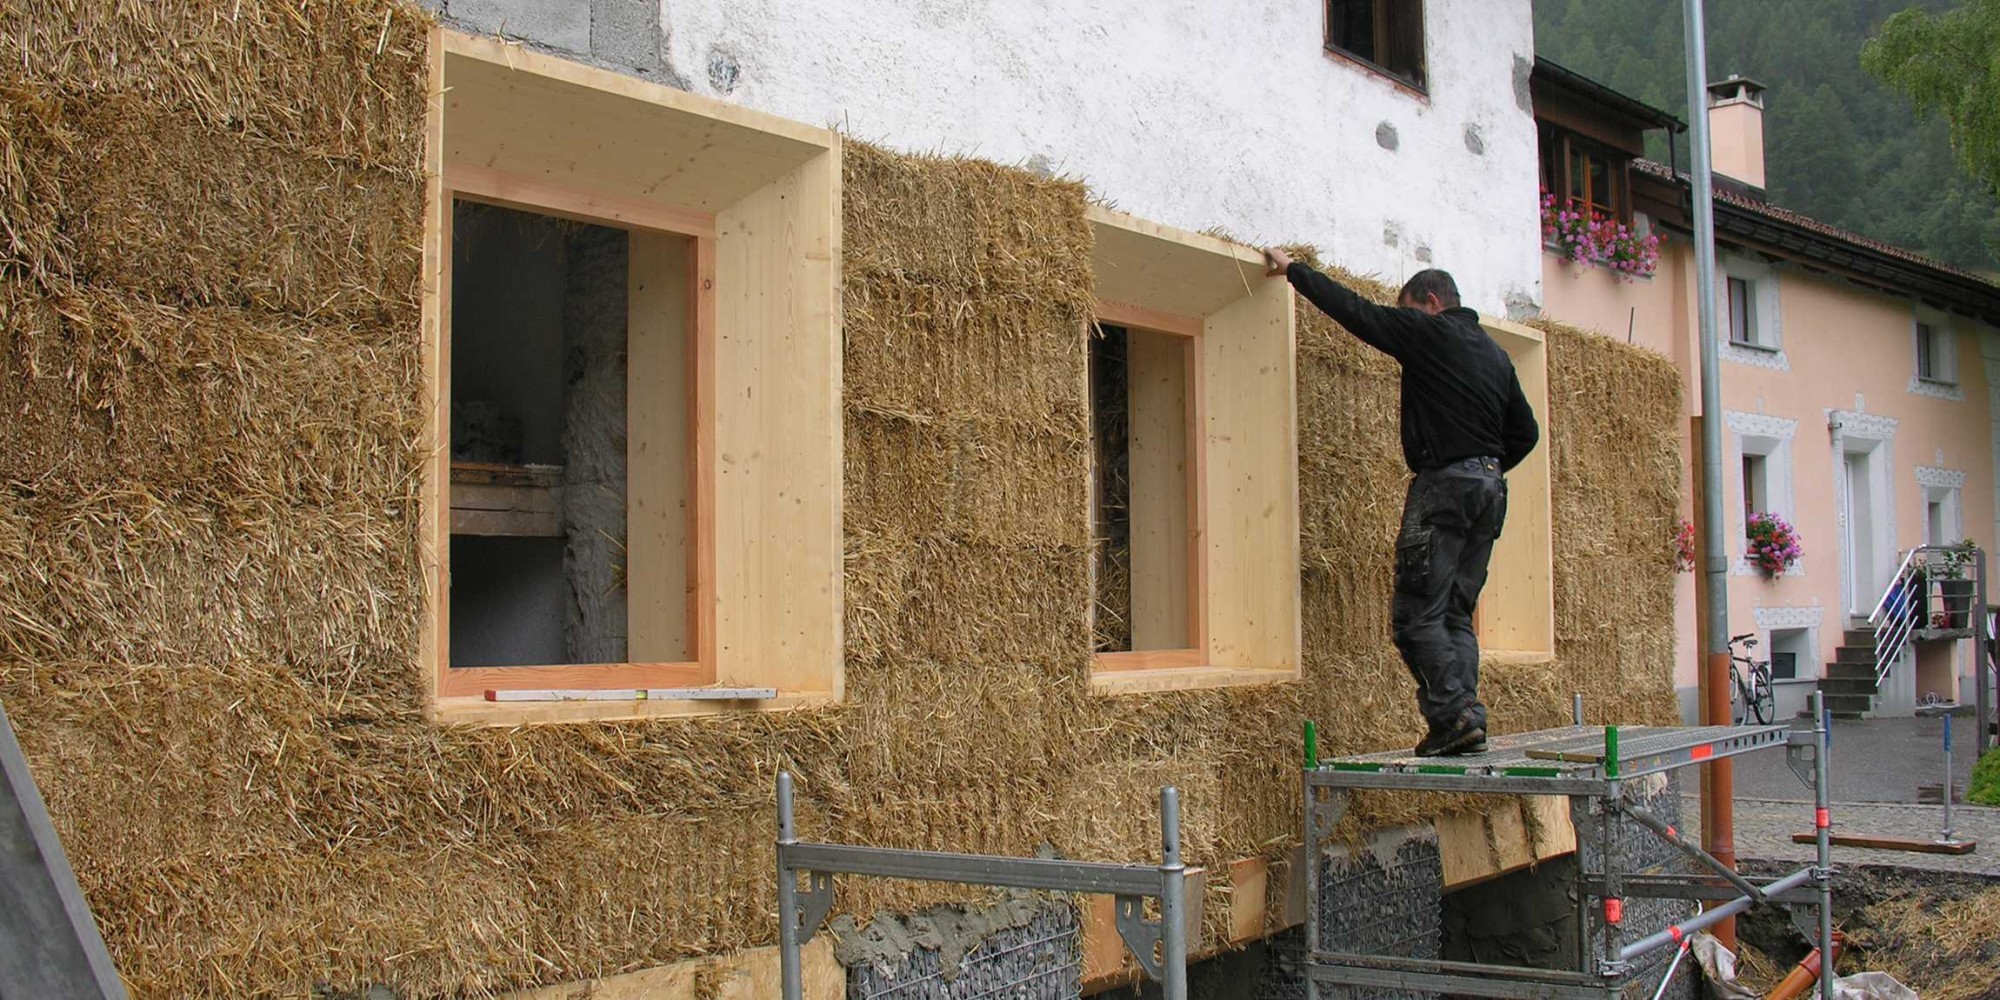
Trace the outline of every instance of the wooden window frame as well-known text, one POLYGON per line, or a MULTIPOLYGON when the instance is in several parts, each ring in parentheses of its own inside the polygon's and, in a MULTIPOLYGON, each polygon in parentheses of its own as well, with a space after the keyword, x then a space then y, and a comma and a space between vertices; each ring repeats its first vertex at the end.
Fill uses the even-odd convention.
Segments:
MULTIPOLYGON (((1176 229, 1093 205, 1085 211, 1096 236, 1092 257, 1099 298, 1092 321, 1184 338, 1194 360, 1191 454, 1191 594, 1193 649, 1097 653, 1092 656, 1090 681, 1094 692, 1115 695, 1293 681, 1300 676, 1302 632, 1299 562, 1295 301, 1288 282, 1265 276, 1261 252, 1213 236, 1176 229)), ((1092 336, 1089 325, 1081 325, 1078 336, 1092 336)))
POLYGON ((1199 668, 1206 665, 1208 650, 1206 529, 1207 493, 1205 486, 1205 385, 1202 362, 1202 321, 1197 318, 1099 300, 1092 326, 1118 326, 1128 330, 1177 338, 1181 343, 1187 398, 1183 406, 1187 449, 1184 483, 1188 536, 1186 540, 1188 645, 1179 648, 1096 652, 1093 657, 1096 670, 1113 671, 1199 668))
POLYGON ((429 111, 426 124, 422 320, 427 455, 417 509, 426 605, 417 663, 433 721, 510 725, 778 710, 837 702, 844 696, 841 499, 840 137, 835 133, 442 26, 431 29, 429 111), (688 467, 690 661, 452 669, 449 656, 450 304, 453 204, 473 200, 688 241, 687 377, 691 380, 688 467), (611 692, 601 700, 487 701, 483 693, 505 687, 611 692), (645 688, 727 688, 686 698, 646 698, 645 688), (723 700, 743 688, 775 689, 774 699, 723 700), (662 176, 657 164, 671 151, 674 170, 662 176))
MULTIPOLYGON (((686 475, 688 559, 686 605, 688 645, 692 660, 452 667, 449 652, 451 603, 448 573, 433 615, 440 634, 436 687, 438 697, 487 696, 488 692, 551 689, 694 688, 715 683, 714 633, 715 629, 714 447, 715 221, 710 214, 636 204, 616 206, 589 192, 489 168, 445 161, 439 194, 447 208, 442 219, 442 254, 436 274, 440 331, 431 418, 437 439, 435 476, 445 485, 445 497, 432 499, 457 520, 450 498, 454 467, 463 466, 450 460, 453 254, 452 206, 459 202, 479 203, 624 230, 634 241, 628 260, 640 256, 639 244, 649 234, 688 238, 684 331, 687 418, 686 475)), ((628 580, 627 601, 632 604, 645 604, 646 596, 635 597, 628 580)), ((627 395, 628 436, 637 439, 630 424, 632 394, 627 395)), ((628 261, 628 295, 638 268, 628 261)), ((628 316, 627 351, 632 352, 633 321, 628 316)), ((628 483, 637 474, 635 464, 628 459, 628 483)), ((627 545, 634 536, 628 520, 627 545)), ((628 456, 640 450, 628 444, 628 456)))
MULTIPOLYGON (((1338 45, 1334 40, 1333 0, 1322 0, 1320 5, 1323 19, 1322 46, 1327 55, 1351 64, 1422 100, 1428 100, 1428 51, 1427 14, 1423 0, 1407 0, 1415 5, 1417 19, 1416 64, 1414 72, 1409 74, 1398 72, 1384 63, 1338 45)), ((1398 0, 1370 0, 1375 9, 1373 42, 1377 53, 1383 52, 1391 45, 1388 13, 1398 0)))
POLYGON ((1562 206, 1573 208, 1580 205, 1627 225, 1632 223, 1630 188, 1630 154, 1557 125, 1543 122, 1538 137, 1538 162, 1543 172, 1542 182, 1562 206), (1589 179, 1588 162, 1593 157, 1604 161, 1610 190, 1608 199, 1598 200, 1589 179), (1579 196, 1579 185, 1572 168, 1578 154, 1585 158, 1586 166, 1579 196), (1552 150, 1554 155, 1553 163, 1548 159, 1552 150))

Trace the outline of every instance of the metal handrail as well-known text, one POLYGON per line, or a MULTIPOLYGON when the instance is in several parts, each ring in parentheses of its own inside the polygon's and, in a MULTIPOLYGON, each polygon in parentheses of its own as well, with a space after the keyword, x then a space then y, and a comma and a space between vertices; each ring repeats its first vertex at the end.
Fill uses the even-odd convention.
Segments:
MULTIPOLYGON (((1907 552, 1867 620, 1876 631, 1874 673, 1877 686, 1885 682, 1895 661, 1900 658, 1916 631, 1924 626, 1915 613, 1899 613, 1885 620, 1885 615, 1892 610, 1908 611, 1922 599, 1921 593, 1911 587, 1911 582, 1920 568, 1924 571, 1924 588, 1935 580, 1930 574, 1932 554, 1964 551, 1961 545, 1926 545, 1914 546, 1907 552), (1899 608, 1891 609, 1891 597, 1896 597, 1899 608)), ((1984 578, 1984 558, 1975 558, 1975 578, 1984 578)), ((1974 636, 1985 634, 1982 622, 1974 636)), ((1984 556, 1978 548, 1971 550, 1975 557, 1984 556)))
POLYGON ((1892 577, 1888 586, 1866 620, 1872 625, 1876 624, 1888 604, 1890 596, 1895 590, 1895 584, 1906 575, 1912 563, 1926 546, 1920 546, 1910 550, 1905 556, 1892 577))

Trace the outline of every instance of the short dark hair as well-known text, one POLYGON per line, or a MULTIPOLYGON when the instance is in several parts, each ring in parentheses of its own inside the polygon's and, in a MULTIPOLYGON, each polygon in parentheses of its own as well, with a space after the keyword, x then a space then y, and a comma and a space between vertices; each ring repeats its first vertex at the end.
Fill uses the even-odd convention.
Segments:
POLYGON ((1420 271, 1410 277, 1399 293, 1398 303, 1421 304, 1428 296, 1435 295, 1446 308, 1454 308, 1461 305, 1460 295, 1454 279, 1448 272, 1434 268, 1420 271))

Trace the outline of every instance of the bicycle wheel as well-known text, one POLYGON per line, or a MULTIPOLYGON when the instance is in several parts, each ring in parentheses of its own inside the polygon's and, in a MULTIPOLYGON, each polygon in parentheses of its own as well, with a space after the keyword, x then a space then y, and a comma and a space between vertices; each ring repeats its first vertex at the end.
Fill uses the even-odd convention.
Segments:
POLYGON ((1758 724, 1771 724, 1775 718, 1775 703, 1774 688, 1768 675, 1760 670, 1753 673, 1749 701, 1750 713, 1758 724))
POLYGON ((1731 676, 1731 683, 1729 688, 1730 706, 1730 725, 1743 725, 1745 716, 1745 686, 1740 675, 1732 667, 1731 676))

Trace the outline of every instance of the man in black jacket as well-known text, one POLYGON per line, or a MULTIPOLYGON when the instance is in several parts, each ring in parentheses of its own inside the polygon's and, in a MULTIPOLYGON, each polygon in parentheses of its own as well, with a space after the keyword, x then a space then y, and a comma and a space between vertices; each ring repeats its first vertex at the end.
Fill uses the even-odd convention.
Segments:
POLYGON ((1417 683, 1419 705, 1430 729, 1415 751, 1419 757, 1484 752, 1487 715, 1477 693, 1479 658, 1473 615, 1494 544, 1504 523, 1507 491, 1504 476, 1536 447, 1540 430, 1508 356, 1481 328, 1476 312, 1462 306, 1456 284, 1447 272, 1428 268, 1408 280, 1394 309, 1370 303, 1314 268, 1291 260, 1282 250, 1267 249, 1272 276, 1282 273, 1301 294, 1361 341, 1397 360, 1401 367, 1401 444, 1411 473, 1397 545, 1392 620, 1395 643, 1417 683))

